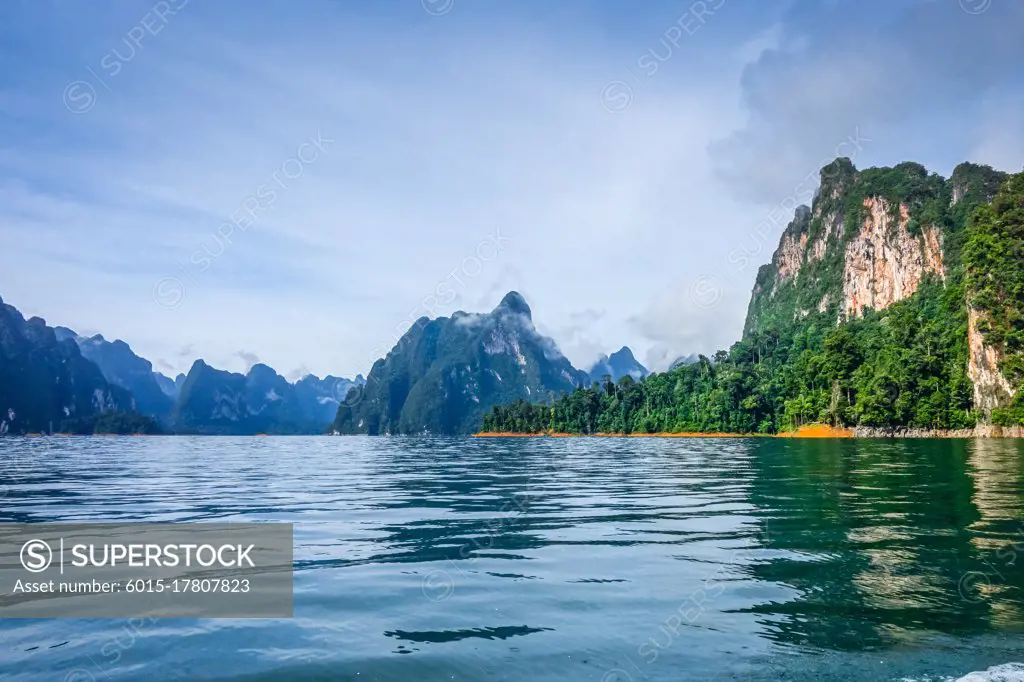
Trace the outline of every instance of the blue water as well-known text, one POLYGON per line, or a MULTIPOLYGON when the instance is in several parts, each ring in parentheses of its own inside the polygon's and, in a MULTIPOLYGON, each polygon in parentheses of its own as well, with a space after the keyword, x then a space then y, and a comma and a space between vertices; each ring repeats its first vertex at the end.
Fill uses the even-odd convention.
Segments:
MULTIPOLYGON (((579 439, 257 438, 0 438, 0 522, 84 521, 287 521, 295 523, 295 618, 273 620, 0 620, 0 678, 7 680, 357 680, 366 682, 465 680, 640 682, 671 680, 945 680, 1024 660, 1024 551, 1024 444, 1012 441, 874 441, 579 439)), ((1024 680, 1024 673, 994 670, 972 680, 1024 680)))

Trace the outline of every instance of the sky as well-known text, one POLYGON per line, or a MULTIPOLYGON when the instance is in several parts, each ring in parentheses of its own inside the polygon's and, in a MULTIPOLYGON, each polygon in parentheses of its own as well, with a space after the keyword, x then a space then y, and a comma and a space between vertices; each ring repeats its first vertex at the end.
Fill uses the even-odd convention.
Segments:
POLYGON ((0 8, 0 297, 23 312, 83 333, 123 339, 165 375, 188 370, 195 358, 237 372, 263 361, 287 377, 365 374, 417 317, 490 310, 512 289, 526 296, 536 324, 580 368, 626 344, 652 369, 664 369, 677 357, 725 348, 739 337, 757 267, 768 261, 796 205, 810 202, 821 165, 845 155, 860 168, 914 160, 945 176, 964 159, 1018 172, 1024 163, 1024 3, 1008 0, 870 0, 536 1, 439 0, 263 2, 13 0, 0 8))

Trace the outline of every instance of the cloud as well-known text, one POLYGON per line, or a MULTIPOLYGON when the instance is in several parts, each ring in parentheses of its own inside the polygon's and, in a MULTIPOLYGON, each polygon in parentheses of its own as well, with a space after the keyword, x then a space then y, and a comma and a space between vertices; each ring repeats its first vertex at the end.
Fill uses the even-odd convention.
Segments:
POLYGON ((983 104, 977 122, 979 133, 972 149, 969 154, 970 159, 1004 170, 1018 172, 1024 169, 1024 123, 1021 112, 1024 111, 1024 91, 1004 94, 993 98, 983 104))
POLYGON ((254 353, 242 350, 238 350, 233 355, 234 357, 242 360, 245 365, 244 373, 246 373, 256 364, 260 363, 260 358, 254 353))
POLYGON ((956 2, 919 1, 902 3, 858 2, 828 2, 805 0, 797 2, 783 24, 776 47, 766 50, 747 68, 742 78, 742 102, 750 117, 744 126, 710 145, 719 174, 741 198, 772 204, 789 194, 796 183, 834 156, 848 156, 857 148, 849 140, 859 134, 874 140, 874 156, 890 163, 913 159, 929 163, 956 148, 966 152, 971 138, 986 138, 980 112, 989 94, 1004 88, 1021 89, 1024 43, 1019 35, 1024 21, 1024 3, 993 3, 980 14, 969 14, 956 2))
POLYGON ((299 365, 298 367, 284 374, 287 381, 294 383, 311 374, 312 374, 305 365, 299 365))
POLYGON ((558 340, 558 346, 577 368, 588 368, 600 355, 610 352, 602 338, 602 322, 607 321, 608 313, 603 309, 587 308, 582 310, 572 311, 552 324, 538 325, 544 334, 558 340))
POLYGON ((658 293, 642 311, 629 318, 629 323, 635 331, 650 342, 644 355, 644 363, 651 371, 664 371, 678 358, 696 353, 711 355, 719 349, 725 349, 738 338, 736 327, 742 328, 743 312, 747 296, 746 291, 730 285, 729 281, 717 275, 701 275, 689 280, 679 280, 658 293))
POLYGON ((470 330, 475 330, 483 325, 491 322, 493 320, 488 315, 477 313, 468 313, 463 315, 459 315, 454 318, 456 325, 470 330))

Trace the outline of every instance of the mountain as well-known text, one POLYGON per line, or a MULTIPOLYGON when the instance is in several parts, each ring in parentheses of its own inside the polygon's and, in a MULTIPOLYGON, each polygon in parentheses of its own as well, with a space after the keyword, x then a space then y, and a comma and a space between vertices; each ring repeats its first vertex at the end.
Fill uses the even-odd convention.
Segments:
MULTIPOLYGON (((557 402, 554 407, 517 404, 498 407, 486 416, 485 431, 691 431, 775 433, 815 423, 863 429, 865 433, 892 433, 901 429, 993 431, 994 427, 1024 427, 1024 177, 965 162, 947 180, 915 163, 859 170, 847 159, 838 159, 822 169, 820 187, 811 206, 798 207, 771 260, 758 271, 741 340, 713 357, 651 376, 639 384, 626 379, 604 390, 583 389, 557 402)), ((746 258, 734 250, 729 262, 744 263, 746 258)))
POLYGON ((295 387, 265 364, 254 364, 246 375, 216 369, 197 359, 190 370, 182 386, 171 416, 172 425, 176 432, 187 433, 229 435, 323 433, 330 420, 318 422, 305 414, 296 395, 295 387))
POLYGON ((170 399, 176 400, 180 392, 180 389, 186 378, 186 375, 179 373, 175 379, 166 376, 159 372, 154 372, 153 376, 159 387, 170 399))
POLYGON ((509 292, 492 312, 483 314, 454 313, 451 317, 420 318, 385 357, 375 362, 364 387, 348 397, 338 410, 332 430, 342 434, 468 433, 478 429, 484 413, 494 405, 520 398, 549 402, 560 394, 589 383, 589 375, 573 367, 552 341, 538 333, 533 324, 531 308, 518 292, 509 292))
POLYGON ((338 407, 350 390, 364 383, 362 375, 353 380, 330 376, 321 379, 310 374, 293 385, 266 364, 254 364, 245 375, 216 369, 198 359, 180 383, 179 395, 171 415, 171 424, 176 432, 186 433, 236 435, 265 434, 321 434, 326 431, 337 413, 338 407))
POLYGON ((65 327, 55 327, 55 333, 60 340, 73 340, 78 346, 83 356, 97 365, 108 382, 125 389, 134 397, 136 409, 140 412, 160 420, 167 419, 174 401, 161 387, 149 361, 135 354, 127 343, 120 340, 108 341, 100 334, 89 337, 84 337, 65 327))
POLYGON ((135 404, 129 392, 107 381, 98 366, 84 357, 77 344, 47 325, 43 319, 34 317, 26 321, 19 311, 0 300, 0 433, 27 433, 54 430, 79 432, 85 430, 92 432, 103 419, 101 430, 118 431, 123 429, 151 432, 154 425, 145 420, 130 416, 123 419, 114 416, 134 412, 135 404))
POLYGON ((689 354, 691 355, 678 357, 669 367, 669 371, 685 366, 696 364, 700 361, 700 356, 697 354, 689 354))
POLYGON ((639 380, 648 375, 649 371, 636 360, 632 352, 628 347, 624 346, 610 356, 602 355, 595 363, 588 372, 591 382, 602 383, 604 376, 610 376, 614 383, 624 376, 630 376, 635 380, 639 380))
POLYGON ((340 404, 344 401, 350 390, 365 384, 363 376, 359 375, 353 380, 328 375, 322 379, 310 374, 297 381, 294 386, 296 397, 299 402, 300 408, 307 417, 326 426, 332 422, 336 415, 340 404))
MULTIPOLYGON (((879 318, 871 313, 886 311, 903 302, 924 312, 930 310, 943 318, 932 322, 942 326, 928 337, 919 337, 928 358, 943 358, 947 365, 937 378, 948 385, 934 400, 950 398, 966 383, 983 420, 990 419, 993 411, 1008 405, 1015 392, 998 368, 1004 353, 983 339, 985 324, 976 302, 978 282, 992 278, 1013 282, 1012 273, 1021 271, 1020 245, 1012 236, 1004 242, 1002 251, 983 234, 978 215, 991 215, 997 195, 1013 193, 1021 178, 968 162, 959 165, 948 180, 915 163, 857 171, 847 159, 840 159, 822 171, 822 188, 813 208, 800 211, 785 232, 770 264, 761 267, 750 303, 745 333, 785 333, 791 328, 868 319, 857 328, 872 327, 879 318), (965 271, 976 271, 974 287, 965 289, 965 271), (1009 272, 999 273, 998 262, 1009 272), (973 239, 973 251, 964 252, 973 239)), ((889 385, 888 392, 911 396, 910 386, 899 386, 934 375, 898 377, 907 373, 893 366, 883 370, 876 359, 874 375, 889 385)), ((1004 318, 1019 318, 1022 301, 1008 293, 1003 300, 1013 303, 1001 311, 1004 318)), ((876 417, 866 410, 872 421, 903 422, 909 414, 876 417)), ((919 364, 920 359, 912 354, 905 359, 911 368, 919 364)), ((1013 203, 1004 197, 1002 214, 1013 203)))

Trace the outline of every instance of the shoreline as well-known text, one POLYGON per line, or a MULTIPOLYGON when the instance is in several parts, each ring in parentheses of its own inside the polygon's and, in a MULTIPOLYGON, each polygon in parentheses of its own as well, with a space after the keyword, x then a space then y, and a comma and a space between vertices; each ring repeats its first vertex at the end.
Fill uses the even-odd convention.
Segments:
MULTIPOLYGON (((586 434, 549 431, 534 433, 502 432, 478 432, 464 436, 475 438, 681 438, 688 439, 737 438, 845 439, 1024 439, 1024 426, 999 426, 988 424, 979 424, 975 428, 951 430, 904 427, 855 427, 851 429, 833 427, 826 425, 810 425, 802 427, 796 431, 775 434, 710 432, 677 432, 631 433, 601 432, 586 434)), ((170 433, 148 434, 127 434, 105 433, 83 434, 61 433, 46 434, 45 433, 7 434, 12 437, 42 438, 49 437, 159 437, 190 436, 267 437, 273 435, 264 433, 250 434, 188 434, 170 433)), ((298 437, 341 434, 279 434, 298 437)))
POLYGON ((473 437, 489 438, 510 437, 528 438, 533 437, 569 438, 577 437, 584 438, 613 437, 642 438, 808 438, 843 439, 856 437, 854 430, 837 428, 823 425, 804 426, 796 432, 775 434, 708 432, 677 432, 631 433, 599 432, 592 434, 585 434, 558 432, 523 433, 505 432, 474 432, 473 437))
POLYGON ((590 434, 555 432, 525 433, 503 432, 475 432, 472 437, 487 438, 640 438, 784 438, 809 439, 1024 439, 1024 426, 1003 427, 985 424, 981 424, 973 428, 956 430, 924 429, 909 427, 855 427, 851 429, 839 428, 822 425, 813 425, 802 427, 796 431, 776 434, 698 432, 620 433, 609 433, 601 432, 590 434))

